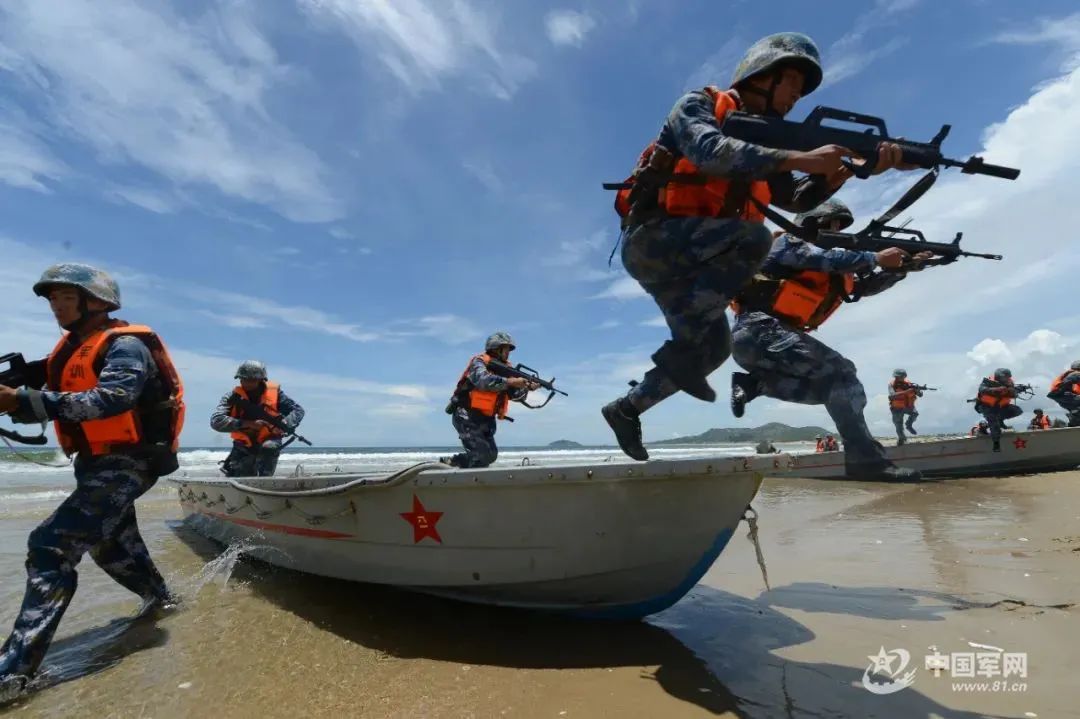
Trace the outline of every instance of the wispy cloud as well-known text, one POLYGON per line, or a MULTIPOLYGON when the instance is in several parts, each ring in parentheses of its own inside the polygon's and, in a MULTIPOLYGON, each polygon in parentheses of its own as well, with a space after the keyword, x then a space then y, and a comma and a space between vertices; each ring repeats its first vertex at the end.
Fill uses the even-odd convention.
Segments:
POLYGON ((596 22, 589 14, 571 10, 556 10, 548 13, 545 19, 547 34, 551 42, 558 46, 570 46, 581 47, 587 34, 596 26, 596 22))
POLYGON ((1013 29, 999 33, 990 39, 991 43, 1022 45, 1046 45, 1057 46, 1066 56, 1064 70, 1070 70, 1080 64, 1080 11, 1061 18, 1052 18, 1042 17, 1034 20, 1032 26, 1021 29, 1013 29))
POLYGON ((181 203, 172 195, 148 188, 128 187, 122 187, 118 186, 107 192, 107 198, 133 205, 158 214, 168 214, 176 212, 181 207, 181 203))
MULTIPOLYGON (((297 221, 327 221, 342 215, 342 205, 327 186, 326 169, 318 158, 270 116, 265 100, 288 71, 255 27, 245 3, 229 3, 191 21, 160 5, 126 0, 103 3, 81 0, 53 4, 27 0, 13 0, 0 6, 0 66, 20 80, 20 105, 33 109, 32 122, 42 135, 76 141, 89 147, 101 163, 136 166, 152 171, 177 187, 209 186, 230 197, 267 206, 297 221)), ((55 175, 55 167, 39 166, 35 175, 55 175)))
MULTIPOLYGON (((541 261, 543 265, 551 267, 580 267, 586 260, 609 242, 609 233, 604 230, 598 230, 586 237, 560 241, 556 249, 544 255, 541 261)), ((603 277, 607 276, 606 272, 603 277)))
POLYGON ((638 282, 632 278, 628 277, 624 277, 612 282, 606 289, 599 293, 591 296, 589 299, 612 299, 621 301, 647 297, 647 293, 643 290, 638 282))
POLYGON ((431 337, 450 345, 457 345, 481 337, 484 333, 472 321, 454 314, 441 314, 422 317, 414 320, 405 320, 395 323, 395 328, 405 325, 406 329, 395 329, 390 333, 396 337, 409 337, 424 336, 431 337))
POLYGON ((663 315, 661 315, 645 320, 639 323, 641 326, 654 327, 667 327, 667 323, 663 315))
POLYGON ((326 26, 347 32, 360 52, 377 60, 414 94, 439 88, 445 78, 460 77, 473 81, 478 89, 501 99, 509 99, 521 85, 536 74, 536 66, 533 61, 499 47, 493 19, 476 9, 466 0, 429 1, 423 0, 405 0, 361 2, 354 0, 297 0, 311 16, 326 26))
POLYGON ((858 74, 874 62, 895 52, 908 43, 908 38, 903 36, 891 37, 886 41, 882 38, 873 41, 869 36, 876 30, 894 25, 901 14, 914 8, 921 0, 876 0, 871 8, 857 17, 852 28, 825 51, 823 59, 824 73, 823 87, 841 82, 858 74))
POLYGON ((237 329, 260 329, 267 327, 267 320, 263 318, 259 318, 239 315, 229 315, 203 310, 200 314, 218 324, 237 329))
POLYGON ((688 77, 683 87, 684 91, 699 89, 708 85, 718 85, 726 87, 739 60, 750 44, 744 35, 736 31, 688 77))
POLYGON ((45 182, 59 180, 70 172, 65 164, 55 157, 45 144, 33 133, 27 129, 25 120, 21 123, 6 121, 0 112, 0 181, 14 187, 48 193, 52 190, 45 182))
POLYGON ((497 195, 502 194, 504 188, 504 184, 490 161, 486 160, 472 159, 467 159, 462 164, 463 168, 484 187, 493 194, 497 195))

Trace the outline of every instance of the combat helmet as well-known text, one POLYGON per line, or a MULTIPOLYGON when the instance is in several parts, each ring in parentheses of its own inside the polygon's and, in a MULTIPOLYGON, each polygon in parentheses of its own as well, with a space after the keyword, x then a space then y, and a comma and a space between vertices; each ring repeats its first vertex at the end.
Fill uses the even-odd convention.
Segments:
POLYGON ((517 349, 513 339, 509 333, 501 331, 497 331, 488 337, 485 343, 485 351, 488 352, 495 350, 502 346, 509 346, 511 350, 517 349))
POLYGON ((34 294, 45 298, 53 287, 62 286, 78 288, 88 296, 108 304, 108 311, 114 311, 121 308, 120 291, 117 283, 108 273, 89 265, 77 263, 59 263, 48 267, 33 286, 34 294))
POLYGON ((852 211, 841 201, 834 199, 830 199, 823 202, 813 209, 797 215, 794 222, 801 227, 807 227, 808 221, 814 221, 819 226, 834 220, 841 222, 840 230, 845 229, 854 223, 852 211))
POLYGON ((782 65, 793 65, 804 73, 805 79, 802 96, 808 95, 820 85, 823 78, 820 53, 814 41, 804 33, 784 32, 770 35, 755 42, 748 50, 737 66, 729 87, 735 87, 752 77, 774 70, 782 65))
POLYGON ((257 360, 246 360, 240 364, 234 376, 236 379, 244 379, 267 380, 267 371, 264 363, 257 360))

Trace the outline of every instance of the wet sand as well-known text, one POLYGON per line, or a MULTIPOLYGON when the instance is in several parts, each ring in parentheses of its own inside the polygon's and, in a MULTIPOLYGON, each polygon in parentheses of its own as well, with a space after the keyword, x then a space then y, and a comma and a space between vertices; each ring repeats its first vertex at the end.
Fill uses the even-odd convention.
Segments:
MULTIPOLYGON (((912 486, 769 478, 755 503, 772 591, 765 592, 752 547, 741 530, 699 585, 678 605, 639 624, 594 624, 450 602, 386 589, 317 578, 242 561, 229 573, 229 559, 206 566, 222 549, 166 521, 179 516, 174 497, 163 491, 139 505, 141 521, 155 556, 172 582, 189 599, 183 610, 157 622, 128 620, 136 605, 88 560, 80 568, 80 588, 46 663, 54 684, 6 709, 14 717, 293 717, 297 716, 444 717, 699 717, 1061 717, 1080 716, 1073 662, 1080 630, 1080 471, 1014 478, 951 480, 912 486), (947 675, 935 679, 923 666, 924 654, 977 651, 968 641, 1028 654, 1027 691, 966 693, 954 690, 947 675), (907 649, 917 670, 914 685, 885 697, 863 689, 862 675, 881 647, 907 649)), ((22 548, 7 538, 31 528, 39 516, 7 520, 0 552, 0 622, 7 631, 21 595, 22 548)))

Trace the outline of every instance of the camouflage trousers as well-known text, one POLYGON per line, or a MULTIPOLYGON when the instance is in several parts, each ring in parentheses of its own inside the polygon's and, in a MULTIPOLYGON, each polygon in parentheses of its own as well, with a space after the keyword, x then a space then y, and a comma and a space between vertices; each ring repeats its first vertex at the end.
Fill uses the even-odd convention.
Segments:
POLYGON ((849 473, 878 470, 891 464, 884 456, 884 449, 871 435, 863 414, 866 403, 866 396, 853 363, 839 353, 804 332, 789 329, 771 316, 761 312, 744 312, 737 317, 733 334, 733 354, 735 361, 750 374, 759 394, 784 401, 810 405, 824 405, 844 443, 846 465, 849 473))
POLYGON ((274 476, 280 455, 281 445, 280 440, 269 440, 257 447, 248 447, 238 443, 234 445, 230 453, 222 464, 221 468, 225 475, 231 477, 274 476))
POLYGON ((905 427, 905 418, 907 427, 909 430, 913 429, 913 424, 920 414, 913 408, 911 409, 891 409, 891 415, 896 431, 898 440, 902 442, 906 439, 904 431, 905 427))
POLYGON ((1023 410, 1015 404, 1011 404, 1000 407, 992 407, 988 405, 977 403, 976 410, 986 418, 989 426, 989 434, 994 441, 999 441, 1004 423, 1023 414, 1023 410))
POLYGON ((1051 399, 1064 409, 1067 414, 1069 427, 1080 426, 1080 398, 1075 398, 1071 397, 1051 397, 1051 399))
MULTIPOLYGON (((731 335, 725 312, 734 294, 752 277, 766 257, 772 244, 772 235, 763 224, 732 219, 694 217, 654 221, 633 227, 625 236, 622 248, 622 261, 627 271, 657 303, 680 350, 700 365, 704 377, 723 364, 731 354, 731 335)), ((661 370, 653 367, 627 396, 636 410, 643 412, 677 392, 678 388, 661 370)))
POLYGON ((495 443, 496 421, 495 417, 488 417, 459 407, 452 416, 452 422, 465 451, 450 458, 451 466, 465 468, 480 468, 490 466, 498 457, 498 450, 495 443))
POLYGON ((152 561, 137 525, 134 501, 154 485, 157 478, 149 473, 145 461, 122 455, 112 455, 85 460, 78 458, 75 464, 76 489, 55 512, 30 534, 26 564, 28 578, 23 602, 11 634, 0 650, 0 680, 9 676, 33 676, 40 666, 55 632, 76 590, 77 582, 76 567, 85 553, 89 552, 93 561, 118 583, 145 600, 168 600, 170 596, 164 580, 152 561))

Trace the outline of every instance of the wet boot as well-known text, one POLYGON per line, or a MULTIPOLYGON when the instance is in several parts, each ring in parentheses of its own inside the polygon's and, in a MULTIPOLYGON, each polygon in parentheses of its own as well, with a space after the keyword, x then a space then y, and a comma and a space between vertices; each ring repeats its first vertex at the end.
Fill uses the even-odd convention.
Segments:
POLYGON ((902 446, 906 444, 906 437, 904 436, 898 436, 897 443, 896 447, 897 446, 902 446))
POLYGON ((730 399, 731 411, 736 418, 742 418, 745 412, 745 405, 758 396, 759 388, 757 383, 749 373, 733 372, 731 380, 732 384, 730 399))
POLYGON ((23 695, 29 682, 28 677, 20 675, 7 675, 0 678, 0 708, 23 695))
POLYGON ((643 445, 641 424, 638 412, 625 397, 616 400, 602 407, 602 415, 613 431, 620 447, 625 454, 638 461, 647 461, 649 456, 643 445))
POLYGON ((702 401, 714 402, 716 398, 715 392, 707 382, 706 376, 702 372, 702 362, 700 349, 685 342, 669 340, 650 357, 656 366, 682 391, 702 401))
POLYGON ((913 425, 913 420, 909 420, 905 425, 907 432, 913 435, 917 435, 919 433, 915 429, 913 425))

